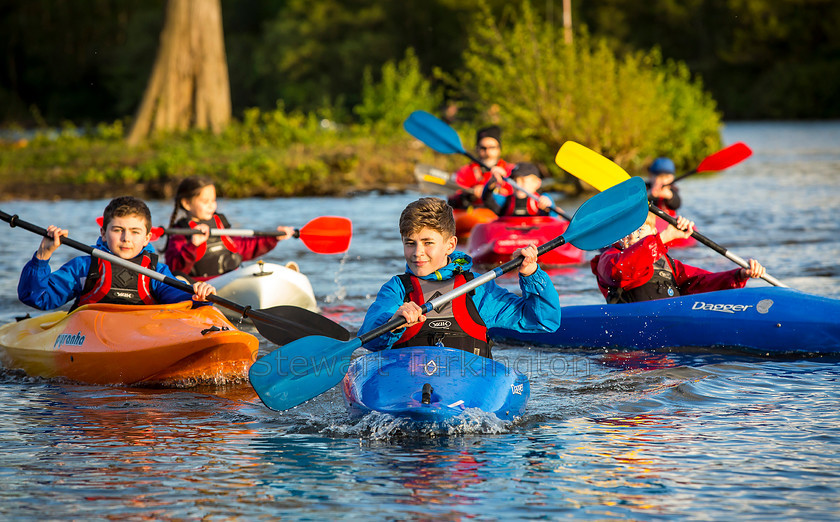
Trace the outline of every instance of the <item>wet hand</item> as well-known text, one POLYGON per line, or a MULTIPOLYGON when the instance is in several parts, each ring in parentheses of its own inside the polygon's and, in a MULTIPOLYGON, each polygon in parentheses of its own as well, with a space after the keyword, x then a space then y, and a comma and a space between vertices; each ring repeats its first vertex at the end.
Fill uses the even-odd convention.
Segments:
POLYGON ((651 188, 651 195, 656 198, 670 199, 674 196, 670 186, 666 184, 673 182, 674 176, 671 174, 667 175, 661 175, 656 178, 651 188))
POLYGON ((539 266, 537 262, 538 253, 535 244, 532 244, 525 248, 517 249, 513 254, 514 258, 521 255, 524 258, 522 263, 519 268, 519 274, 522 276, 530 276, 536 271, 539 266))
POLYGON ((759 278, 763 277, 766 273, 766 269, 759 262, 754 259, 749 259, 749 265, 750 265, 749 269, 741 268, 740 273, 742 279, 751 278, 759 278))
POLYGON ((205 301, 208 295, 216 293, 216 289, 208 283, 201 281, 203 282, 198 282, 193 285, 194 294, 193 299, 197 301, 205 301))
POLYGON ((399 317, 404 317, 406 320, 406 324, 399 327, 396 329, 413 326, 426 320, 426 316, 422 312, 422 308, 414 302, 408 302, 401 305, 392 317, 392 319, 399 317))
POLYGON ((682 216, 677 216, 677 226, 670 225, 659 235, 663 243, 666 243, 675 239, 682 239, 690 237, 693 234, 695 223, 682 216))
POLYGON ((195 229, 202 233, 198 234, 191 235, 191 241, 196 247, 204 243, 209 239, 210 227, 206 224, 200 224, 195 227, 195 229))
POLYGON ((67 237, 69 233, 68 230, 62 229, 51 224, 47 229, 47 233, 48 237, 43 238, 36 253, 36 258, 40 260, 48 260, 55 251, 60 245, 60 237, 67 237))
POLYGON ((540 209, 545 210, 549 210, 553 205, 551 200, 548 196, 544 195, 543 195, 538 198, 540 199, 539 200, 538 205, 540 209))
POLYGON ((277 226, 277 230, 283 234, 276 236, 276 239, 279 241, 288 239, 294 237, 295 231, 294 227, 282 226, 277 226))

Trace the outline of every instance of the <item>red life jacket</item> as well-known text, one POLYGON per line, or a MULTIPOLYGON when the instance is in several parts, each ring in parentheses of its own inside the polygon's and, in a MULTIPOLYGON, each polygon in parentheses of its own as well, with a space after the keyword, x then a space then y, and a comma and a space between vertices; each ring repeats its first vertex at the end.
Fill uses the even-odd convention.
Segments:
MULTIPOLYGON (((230 236, 215 236, 211 235, 206 242, 196 248, 196 261, 188 275, 192 277, 213 277, 227 273, 239 267, 242 261, 242 256, 238 252, 236 245, 230 236)), ((216 214, 210 220, 197 222, 192 220, 180 220, 175 227, 182 228, 187 226, 194 229, 200 224, 206 224, 212 229, 220 229, 229 228, 229 224, 224 215, 216 214)))
MULTIPOLYGON (((412 346, 444 346, 469 352, 492 359, 490 345, 487 338, 487 328, 480 316, 472 298, 473 291, 456 298, 438 311, 432 310, 426 314, 427 319, 422 323, 407 328, 392 348, 400 348, 412 346)), ((407 291, 405 301, 411 301, 421 306, 432 299, 462 285, 473 278, 473 273, 458 274, 446 281, 437 281, 423 280, 409 274, 403 274, 399 277, 407 291)))
POLYGON ((504 216, 532 216, 547 215, 538 206, 536 201, 529 197, 522 198, 518 198, 513 195, 507 198, 507 203, 503 213, 504 216))
POLYGON ((608 304, 640 302, 672 297, 680 296, 680 292, 676 283, 670 258, 664 255, 654 262, 654 270, 650 279, 640 286, 627 290, 615 287, 608 288, 607 300, 608 304))
MULTIPOLYGON (((91 258, 90 268, 81 294, 72 307, 74 309, 82 305, 97 303, 103 303, 133 305, 154 304, 158 303, 151 293, 151 279, 147 276, 119 265, 114 265, 109 261, 98 258, 91 258)), ((150 268, 154 270, 157 266, 159 256, 150 252, 142 252, 130 261, 144 268, 150 268)))

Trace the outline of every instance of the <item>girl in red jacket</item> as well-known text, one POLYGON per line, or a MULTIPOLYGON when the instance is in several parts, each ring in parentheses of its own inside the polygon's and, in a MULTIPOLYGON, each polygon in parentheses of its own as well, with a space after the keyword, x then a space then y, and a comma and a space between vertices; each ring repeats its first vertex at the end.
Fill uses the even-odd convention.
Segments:
POLYGON ((619 241, 591 261, 591 269, 596 276, 600 289, 609 304, 635 302, 728 289, 744 287, 749 278, 761 278, 765 273, 765 268, 754 259, 749 260, 750 269, 739 268, 728 271, 714 273, 684 264, 668 256, 666 243, 674 239, 689 237, 693 233, 694 223, 681 216, 678 217, 677 227, 670 226, 661 233, 656 233, 656 215, 649 213, 646 222, 635 232, 619 241))
POLYGON ((203 233, 190 236, 169 236, 165 249, 166 263, 174 273, 185 275, 194 281, 205 281, 238 268, 241 262, 259 257, 273 249, 278 241, 290 238, 294 233, 294 227, 277 227, 279 235, 275 237, 252 237, 210 236, 210 228, 230 228, 228 221, 223 214, 217 214, 216 190, 212 180, 200 177, 188 177, 181 182, 176 193, 174 207, 169 226, 179 228, 195 228, 203 233))

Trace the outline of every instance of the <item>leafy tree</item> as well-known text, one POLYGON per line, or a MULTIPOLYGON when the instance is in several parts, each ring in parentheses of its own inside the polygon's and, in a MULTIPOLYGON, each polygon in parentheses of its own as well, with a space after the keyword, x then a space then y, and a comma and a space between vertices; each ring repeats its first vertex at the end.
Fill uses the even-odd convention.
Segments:
POLYGON ((442 103, 442 96, 432 88, 430 83, 421 73, 418 60, 413 49, 406 50, 405 58, 396 65, 391 60, 382 67, 380 81, 376 83, 369 68, 365 71, 361 103, 354 108, 362 123, 383 131, 387 129, 398 129, 407 116, 413 111, 418 110, 434 111, 442 103))
POLYGON ((678 162, 686 163, 711 151, 719 144, 720 117, 710 96, 703 92, 700 81, 692 81, 684 64, 663 63, 659 52, 633 53, 619 56, 602 40, 579 32, 571 46, 564 43, 560 29, 538 19, 530 5, 525 2, 508 28, 500 26, 485 5, 479 13, 465 56, 465 73, 458 82, 463 94, 484 110, 486 119, 495 118, 519 144, 536 158, 551 158, 566 140, 575 140, 602 153, 627 167, 639 167, 657 155, 669 154, 678 162))

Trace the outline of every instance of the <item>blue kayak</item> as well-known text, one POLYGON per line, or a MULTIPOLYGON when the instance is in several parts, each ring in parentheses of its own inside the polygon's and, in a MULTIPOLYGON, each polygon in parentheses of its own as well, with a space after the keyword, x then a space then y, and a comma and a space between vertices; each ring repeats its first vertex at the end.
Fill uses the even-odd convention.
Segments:
POLYGON ((435 347, 414 347, 372 353, 353 360, 342 383, 345 400, 351 417, 358 417, 374 411, 419 421, 444 421, 472 408, 495 414, 500 420, 508 420, 523 414, 530 394, 530 387, 528 377, 495 361, 460 350, 435 347))
POLYGON ((562 348, 613 348, 636 349, 685 348, 734 349, 768 355, 801 354, 840 354, 840 300, 812 295, 785 288, 771 287, 758 287, 714 292, 629 304, 568 306, 562 308, 560 328, 554 332, 538 333, 523 333, 505 329, 492 329, 490 334, 494 341, 562 348))

